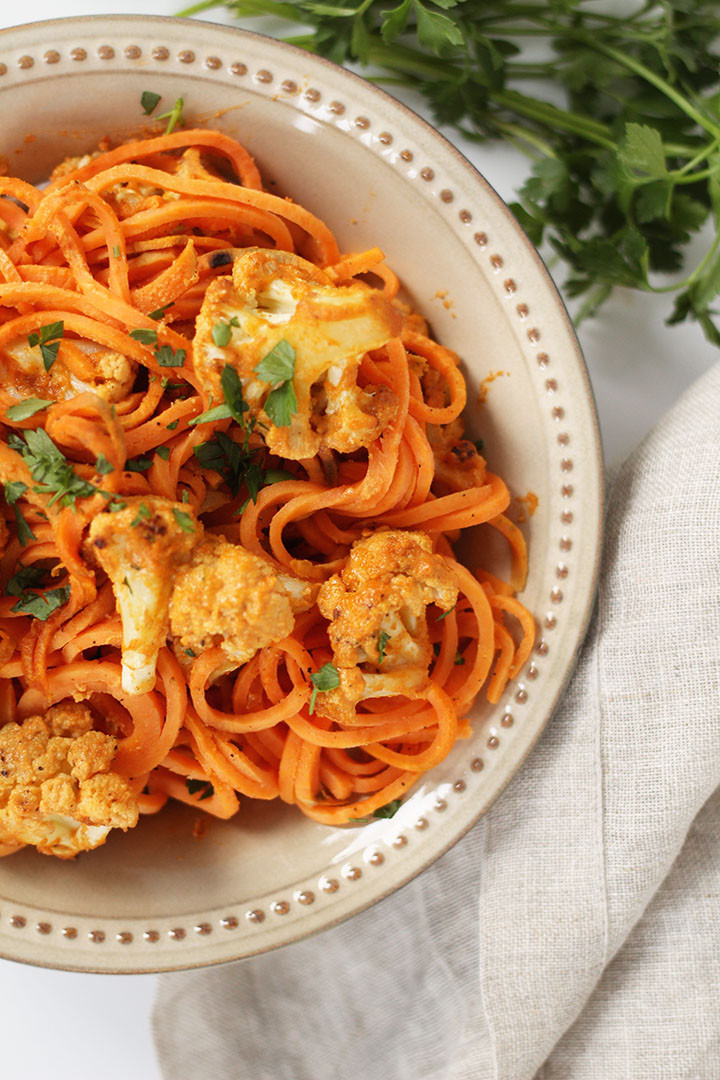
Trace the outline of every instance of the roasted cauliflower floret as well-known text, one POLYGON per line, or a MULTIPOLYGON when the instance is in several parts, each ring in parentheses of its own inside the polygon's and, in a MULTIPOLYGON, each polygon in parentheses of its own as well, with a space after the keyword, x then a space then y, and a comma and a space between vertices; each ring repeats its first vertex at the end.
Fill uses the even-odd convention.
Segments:
POLYGON ((94 518, 89 529, 88 550, 110 578, 122 624, 122 687, 129 694, 143 694, 155 686, 157 653, 167 637, 169 624, 168 611, 173 585, 173 571, 189 560, 193 550, 202 539, 203 527, 189 507, 158 496, 127 497, 125 508, 115 513, 103 512, 94 518))
POLYGON ((50 708, 44 716, 31 716, 21 724, 11 722, 0 728, 0 845, 34 845, 40 852, 69 859, 80 851, 93 849, 103 844, 112 828, 132 829, 138 821, 138 802, 127 780, 110 769, 117 747, 115 738, 92 729, 93 718, 87 705, 72 702, 64 702, 50 708))
POLYGON ((442 556, 433 553, 431 539, 426 533, 391 530, 377 532, 355 543, 343 569, 321 586, 317 600, 320 613, 330 621, 328 632, 340 681, 339 687, 323 694, 318 700, 318 710, 338 719, 348 719, 354 715, 356 703, 366 698, 399 695, 411 696, 426 684, 432 652, 426 618, 426 606, 432 602, 447 612, 457 602, 458 586, 454 573, 442 556))
POLYGON ((109 402, 119 402, 131 392, 135 379, 138 364, 121 353, 90 341, 63 339, 56 360, 49 371, 45 370, 42 354, 38 346, 31 347, 26 337, 9 343, 0 359, 0 377, 5 387, 11 390, 16 389, 19 398, 31 392, 55 400, 65 400, 84 392, 93 392, 109 402))
POLYGON ((294 461, 312 456, 325 448, 349 454, 377 438, 395 415, 398 402, 386 386, 365 390, 357 385, 358 366, 365 352, 381 347, 400 332, 401 315, 382 295, 361 283, 336 287, 322 269, 289 252, 252 248, 235 260, 232 278, 220 277, 209 285, 196 324, 194 364, 207 392, 222 400, 221 374, 226 364, 232 366, 239 375, 250 411, 266 425, 265 440, 272 452, 294 461), (288 426, 276 426, 263 408, 274 385, 260 377, 254 368, 283 340, 294 349, 293 387, 298 404, 288 426), (212 332, 220 323, 230 327, 228 345, 217 346, 212 332))
POLYGON ((314 601, 316 586, 278 572, 268 561, 221 537, 209 536, 195 550, 190 561, 176 572, 170 607, 170 629, 180 656, 187 650, 197 654, 210 647, 219 645, 228 660, 229 667, 235 667, 247 661, 260 649, 286 637, 293 629, 295 614, 308 609, 314 601))

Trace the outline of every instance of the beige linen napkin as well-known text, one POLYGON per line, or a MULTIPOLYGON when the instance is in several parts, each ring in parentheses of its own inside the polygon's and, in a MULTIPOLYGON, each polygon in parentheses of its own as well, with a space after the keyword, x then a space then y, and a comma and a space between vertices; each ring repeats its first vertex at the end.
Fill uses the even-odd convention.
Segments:
POLYGON ((228 967, 161 977, 153 1022, 161 1067, 167 1080, 496 1080, 718 1080, 720 1076, 720 377, 720 364, 695 384, 624 465, 611 489, 597 609, 575 675, 537 748, 509 788, 471 832, 419 878, 370 910, 310 940, 228 967))

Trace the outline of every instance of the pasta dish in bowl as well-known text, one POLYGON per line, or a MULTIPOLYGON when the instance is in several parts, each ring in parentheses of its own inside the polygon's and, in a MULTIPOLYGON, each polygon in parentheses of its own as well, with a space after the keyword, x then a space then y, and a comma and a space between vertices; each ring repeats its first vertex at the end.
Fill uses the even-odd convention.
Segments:
MULTIPOLYGON (((146 90, 128 76, 117 99, 147 119, 74 152, 68 137, 42 185, 8 174, 0 179, 1 474, 4 491, 0 664, 0 872, 34 904, 48 855, 60 857, 57 880, 68 889, 74 872, 93 884, 110 864, 122 876, 166 846, 218 876, 217 906, 234 905, 235 858, 242 860, 249 927, 292 906, 285 898, 259 903, 264 873, 274 893, 291 888, 301 906, 316 902, 301 873, 272 866, 253 880, 254 861, 297 844, 322 893, 335 895, 339 882, 315 869, 327 840, 347 881, 362 876, 342 861, 359 846, 372 867, 383 864, 382 842, 462 759, 477 774, 475 744, 495 706, 512 725, 505 701, 529 664, 539 616, 524 594, 529 571, 523 527, 554 504, 530 468, 519 492, 505 473, 506 452, 487 419, 480 430, 493 436, 492 455, 474 435, 489 381, 523 377, 507 351, 507 371, 468 362, 416 302, 418 284, 394 273, 395 241, 370 212, 361 243, 351 243, 300 190, 274 178, 278 165, 243 114, 182 117, 182 97, 158 124, 152 118, 173 95, 146 90), (169 815, 167 804, 190 807, 169 815)), ((203 943, 204 953, 151 961, 160 967, 212 961, 282 942, 285 931, 265 926, 252 942, 203 943)), ((105 916, 106 898, 75 918, 142 919, 121 884, 105 916)), ((256 103, 275 140, 289 127, 284 105, 266 97, 256 103)), ((353 899, 304 921, 296 936, 353 911, 353 899)), ((423 865, 421 858, 359 901, 369 903, 423 865)), ((145 917, 177 918, 158 887, 145 917)), ((549 547, 530 533, 530 581, 549 547)), ((467 811, 439 844, 452 842, 474 819, 467 811)), ((478 349, 498 357, 492 330, 478 349)), ((341 154, 329 138, 328 166, 341 154)), ((513 410, 529 413, 521 392, 513 410)), ((196 906, 184 897, 176 914, 196 906)))

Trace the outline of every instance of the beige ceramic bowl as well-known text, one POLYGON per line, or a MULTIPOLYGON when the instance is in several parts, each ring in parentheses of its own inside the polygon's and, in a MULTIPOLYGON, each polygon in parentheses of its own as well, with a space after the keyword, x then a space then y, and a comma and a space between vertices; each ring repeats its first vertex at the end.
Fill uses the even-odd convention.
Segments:
POLYGON ((0 152, 18 175, 37 183, 60 158, 92 149, 101 136, 126 137, 141 128, 140 95, 146 89, 162 94, 164 105, 184 96, 188 120, 218 127, 238 137, 255 156, 267 182, 311 208, 333 226, 345 251, 379 244, 439 339, 462 355, 473 403, 481 381, 497 371, 486 404, 471 411, 470 431, 484 438, 488 460, 519 496, 534 491, 540 504, 527 526, 532 570, 523 599, 537 617, 539 645, 530 662, 498 707, 477 706, 472 739, 459 743, 446 761, 422 780, 394 818, 344 830, 317 825, 286 805, 246 805, 232 823, 213 823, 203 839, 193 839, 194 813, 185 808, 171 809, 76 862, 64 863, 27 851, 0 861, 0 956, 43 965, 84 971, 161 971, 236 959, 304 937, 351 915, 391 892, 436 859, 486 810, 518 768, 543 729, 572 668, 592 604, 599 546, 601 491, 598 429, 587 374, 565 310, 541 261, 501 200, 467 161, 427 125, 383 93, 337 67, 259 36, 199 22, 133 16, 67 19, 0 32, 0 152))

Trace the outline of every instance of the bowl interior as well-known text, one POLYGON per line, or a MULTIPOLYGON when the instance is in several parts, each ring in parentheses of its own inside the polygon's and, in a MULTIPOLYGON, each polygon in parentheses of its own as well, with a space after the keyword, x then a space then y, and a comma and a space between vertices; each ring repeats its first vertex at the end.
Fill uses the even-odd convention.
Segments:
MULTIPOLYGON (((418 872, 463 833, 504 786, 540 732, 568 675, 587 617, 594 584, 599 534, 599 450, 593 404, 577 343, 547 273, 499 198, 453 149, 403 107, 346 73, 298 51, 243 32, 185 21, 127 17, 60 21, 0 34, 0 57, 8 68, 0 83, 4 119, 0 148, 9 172, 38 184, 62 158, 91 151, 106 134, 114 141, 140 134, 147 126, 139 105, 143 89, 162 93, 164 109, 182 95, 187 123, 220 128, 238 138, 254 155, 269 189, 298 201, 329 222, 346 252, 378 244, 403 282, 406 296, 429 320, 437 338, 460 354, 469 387, 468 432, 484 440, 487 459, 519 496, 536 493, 539 509, 524 525, 530 548, 531 572, 523 600, 537 616, 543 649, 498 707, 476 706, 473 739, 458 744, 448 759, 420 782, 394 819, 342 830, 317 825, 287 806, 245 803, 231 823, 209 822, 198 837, 198 814, 180 806, 165 812, 70 864, 24 852, 0 862, 0 954, 51 965, 90 970, 157 970, 234 958, 297 938, 363 908, 418 872), (29 74, 17 61, 28 54, 35 62, 29 74), (42 61, 50 50, 60 59, 42 61)), ((502 555, 483 528, 464 541, 465 562, 503 567, 502 555)))

